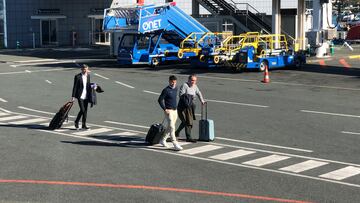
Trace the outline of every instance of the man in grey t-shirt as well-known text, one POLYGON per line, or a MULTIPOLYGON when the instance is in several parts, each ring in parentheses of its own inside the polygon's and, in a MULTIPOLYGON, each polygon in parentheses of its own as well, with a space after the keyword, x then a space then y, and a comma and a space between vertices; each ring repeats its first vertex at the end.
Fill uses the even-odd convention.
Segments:
POLYGON ((196 84, 197 83, 197 79, 196 75, 193 74, 188 77, 188 81, 181 86, 180 88, 179 95, 180 97, 177 112, 178 110, 178 115, 181 121, 181 123, 175 133, 176 137, 179 137, 179 134, 182 129, 185 128, 186 140, 188 142, 196 142, 196 140, 192 138, 191 133, 193 122, 196 118, 195 117, 195 110, 196 106, 195 104, 196 96, 197 96, 202 104, 206 102, 203 97, 201 92, 196 84), (184 100, 188 100, 188 98, 192 98, 192 102, 187 102, 184 100))

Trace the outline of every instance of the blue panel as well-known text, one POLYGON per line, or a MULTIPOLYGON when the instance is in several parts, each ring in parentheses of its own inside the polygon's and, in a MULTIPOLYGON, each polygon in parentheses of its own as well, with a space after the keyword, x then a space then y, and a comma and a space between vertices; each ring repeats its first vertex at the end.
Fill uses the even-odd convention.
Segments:
POLYGON ((118 29, 123 27, 123 28, 127 26, 126 19, 124 18, 116 18, 112 16, 106 16, 104 20, 104 25, 103 27, 104 31, 118 29))

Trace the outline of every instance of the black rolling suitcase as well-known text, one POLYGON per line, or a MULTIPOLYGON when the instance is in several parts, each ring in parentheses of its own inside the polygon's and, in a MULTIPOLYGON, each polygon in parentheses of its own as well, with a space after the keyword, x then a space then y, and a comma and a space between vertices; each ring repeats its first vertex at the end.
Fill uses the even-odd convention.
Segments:
POLYGON ((165 128, 163 124, 161 123, 157 123, 152 125, 151 126, 146 136, 146 137, 145 141, 150 145, 154 145, 159 143, 165 132, 165 128))
POLYGON ((73 105, 73 102, 67 102, 67 103, 63 105, 60 109, 55 115, 51 121, 49 125, 49 129, 54 130, 60 128, 65 120, 68 118, 68 114, 70 110, 73 105))

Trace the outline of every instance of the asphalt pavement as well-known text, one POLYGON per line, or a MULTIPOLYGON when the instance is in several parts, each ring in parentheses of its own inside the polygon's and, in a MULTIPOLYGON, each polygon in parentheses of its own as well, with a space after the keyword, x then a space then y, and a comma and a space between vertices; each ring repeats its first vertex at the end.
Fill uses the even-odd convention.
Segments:
MULTIPOLYGON (((0 201, 5 202, 357 202, 360 198, 359 122, 360 76, 359 61, 360 49, 350 51, 338 46, 334 55, 328 58, 309 58, 308 64, 299 69, 288 68, 270 71, 270 84, 261 83, 264 73, 253 71, 235 73, 225 68, 205 69, 176 64, 165 65, 155 69, 148 67, 120 67, 114 59, 108 56, 108 48, 78 48, 35 50, 9 50, 0 52, 0 140, 1 169, 0 174, 0 201), (180 140, 185 150, 178 152, 158 146, 148 146, 144 144, 145 135, 150 125, 163 119, 163 114, 157 103, 158 94, 166 86, 169 74, 178 75, 178 84, 185 82, 188 75, 194 73, 198 74, 198 85, 208 102, 209 118, 214 120, 216 141, 191 143, 180 140), (83 63, 90 64, 92 82, 98 83, 106 91, 98 96, 98 104, 89 110, 88 120, 91 131, 75 131, 73 121, 78 109, 76 104, 71 111, 69 121, 60 130, 50 131, 46 127, 56 111, 71 98, 72 79, 79 70, 78 65, 83 63)), ((198 133, 198 124, 193 129, 194 138, 198 133)), ((200 109, 198 104, 197 115, 199 120, 200 109)))

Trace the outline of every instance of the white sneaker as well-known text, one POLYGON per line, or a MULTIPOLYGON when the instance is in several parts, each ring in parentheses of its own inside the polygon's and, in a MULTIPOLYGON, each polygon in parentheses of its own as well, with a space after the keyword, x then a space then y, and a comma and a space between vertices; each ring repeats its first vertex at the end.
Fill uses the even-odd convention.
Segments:
POLYGON ((166 141, 167 140, 161 140, 160 143, 163 147, 168 148, 169 148, 169 146, 166 141))
POLYGON ((177 142, 173 142, 175 152, 176 151, 180 151, 184 149, 177 143, 177 142))

